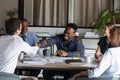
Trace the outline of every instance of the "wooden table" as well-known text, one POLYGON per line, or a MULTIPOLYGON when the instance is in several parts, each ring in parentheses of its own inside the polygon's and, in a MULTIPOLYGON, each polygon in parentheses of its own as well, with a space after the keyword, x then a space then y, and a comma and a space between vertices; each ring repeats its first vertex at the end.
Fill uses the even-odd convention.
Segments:
POLYGON ((65 62, 61 62, 49 63, 42 65, 40 65, 36 64, 38 65, 33 64, 21 63, 17 64, 17 68, 20 69, 62 69, 66 70, 77 69, 91 69, 95 68, 95 64, 91 63, 80 62, 76 61, 78 62, 69 62, 69 64, 65 62))

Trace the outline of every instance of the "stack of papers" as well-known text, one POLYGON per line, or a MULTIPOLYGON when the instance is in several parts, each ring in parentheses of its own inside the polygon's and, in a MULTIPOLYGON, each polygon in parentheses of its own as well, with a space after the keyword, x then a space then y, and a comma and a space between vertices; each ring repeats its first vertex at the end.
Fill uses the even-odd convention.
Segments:
POLYGON ((44 59, 39 57, 34 57, 32 58, 25 58, 23 59, 23 63, 33 64, 38 65, 43 65, 47 63, 48 62, 44 59))
POLYGON ((24 61, 23 63, 31 64, 38 65, 45 65, 46 63, 39 61, 24 61))
POLYGON ((70 57, 41 57, 37 56, 35 57, 29 58, 25 58, 23 59, 23 63, 34 64, 39 65, 43 65, 49 63, 62 62, 63 62, 68 59, 73 59, 70 57))
POLYGON ((47 58, 47 60, 51 63, 60 62, 64 62, 65 60, 72 59, 71 57, 55 57, 57 58, 51 57, 53 58, 47 58))

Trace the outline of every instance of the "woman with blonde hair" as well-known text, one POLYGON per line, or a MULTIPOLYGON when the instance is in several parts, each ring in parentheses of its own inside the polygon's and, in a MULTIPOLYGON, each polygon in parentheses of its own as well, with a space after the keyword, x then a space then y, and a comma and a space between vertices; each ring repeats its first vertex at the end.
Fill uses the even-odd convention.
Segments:
POLYGON ((89 78, 98 77, 105 77, 103 76, 107 77, 111 77, 118 76, 120 75, 120 27, 113 27, 110 31, 110 35, 109 39, 110 37, 110 42, 113 47, 108 49, 109 50, 106 50, 104 54, 102 59, 96 68, 92 70, 84 71, 81 72, 74 75, 72 79, 72 80, 76 80, 76 78, 82 76, 86 76, 86 77, 88 76, 89 78))

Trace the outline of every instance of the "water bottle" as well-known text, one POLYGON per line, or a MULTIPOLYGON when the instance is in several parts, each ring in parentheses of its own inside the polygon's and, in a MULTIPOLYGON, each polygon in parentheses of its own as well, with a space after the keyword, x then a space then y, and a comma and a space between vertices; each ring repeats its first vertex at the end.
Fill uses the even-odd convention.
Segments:
POLYGON ((50 56, 50 50, 48 49, 44 49, 43 51, 43 55, 46 56, 50 56))

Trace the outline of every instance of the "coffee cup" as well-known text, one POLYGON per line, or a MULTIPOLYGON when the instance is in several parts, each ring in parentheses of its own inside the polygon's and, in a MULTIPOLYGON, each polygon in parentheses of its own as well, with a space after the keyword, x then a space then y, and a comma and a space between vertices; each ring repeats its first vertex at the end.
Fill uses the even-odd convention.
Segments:
POLYGON ((90 63, 92 63, 94 59, 94 57, 92 56, 86 56, 85 58, 85 62, 90 63))

